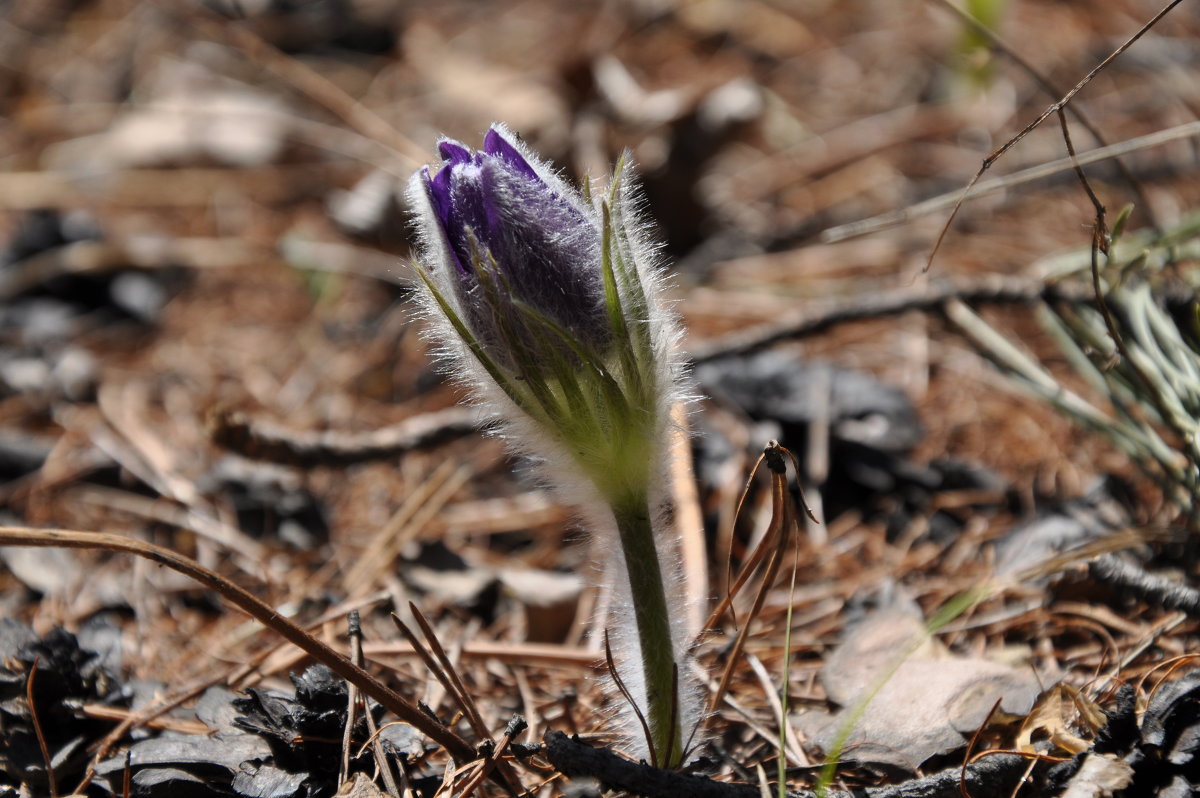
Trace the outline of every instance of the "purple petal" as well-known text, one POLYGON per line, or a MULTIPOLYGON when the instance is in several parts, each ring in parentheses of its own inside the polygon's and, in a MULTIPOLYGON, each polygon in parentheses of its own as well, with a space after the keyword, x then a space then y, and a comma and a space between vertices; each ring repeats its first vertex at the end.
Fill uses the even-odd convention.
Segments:
POLYGON ((438 144, 438 148, 439 152, 447 166, 454 166, 471 162, 476 157, 472 150, 459 142, 451 139, 443 139, 438 144))
POLYGON ((486 160, 482 166, 481 185, 489 200, 487 210, 497 214, 477 221, 476 234, 489 248, 509 281, 514 294, 581 336, 588 343, 598 344, 608 336, 607 318, 603 315, 603 289, 600 279, 599 259, 600 241, 599 230, 565 198, 548 189, 543 183, 516 172, 497 160, 486 160), (485 225, 488 232, 484 235, 478 228, 485 225))
POLYGON ((495 128, 491 128, 485 136, 484 145, 484 152, 489 155, 497 156, 507 165, 528 176, 541 182, 536 172, 516 148, 495 128))
POLYGON ((454 222, 452 210, 453 205, 450 182, 451 172, 449 167, 441 169, 431 179, 428 167, 422 169, 422 178, 433 209, 442 243, 450 254, 458 271, 462 274, 467 273, 464 263, 453 245, 454 231, 454 222))
POLYGON ((450 180, 450 168, 441 169, 431 177, 428 166, 422 170, 423 179, 436 216, 443 227, 448 224, 452 210, 452 204, 450 180))
POLYGON ((500 218, 491 189, 490 181, 485 179, 483 167, 472 163, 451 169, 450 187, 452 204, 452 214, 447 229, 452 239, 460 250, 460 255, 466 255, 466 243, 463 234, 468 227, 482 244, 491 248, 493 235, 500 235, 500 218))

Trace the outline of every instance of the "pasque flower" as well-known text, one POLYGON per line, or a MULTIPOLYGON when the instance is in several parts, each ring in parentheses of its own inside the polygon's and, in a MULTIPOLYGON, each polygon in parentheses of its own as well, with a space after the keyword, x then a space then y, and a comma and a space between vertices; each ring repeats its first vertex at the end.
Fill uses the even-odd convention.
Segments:
POLYGON ((680 584, 664 509, 663 475, 666 471, 671 408, 682 398, 682 369, 675 347, 678 327, 661 302, 661 274, 654 250, 645 243, 622 161, 604 192, 593 198, 589 183, 580 192, 566 183, 501 125, 489 129, 480 152, 450 139, 440 141, 441 166, 419 170, 410 183, 409 198, 419 214, 420 256, 417 268, 431 330, 455 374, 470 385, 478 402, 495 417, 515 448, 539 459, 545 480, 580 508, 598 543, 613 542, 606 550, 616 601, 608 625, 619 676, 634 700, 628 719, 641 716, 648 737, 646 753, 661 765, 679 764, 689 736, 699 722, 699 701, 686 667, 685 630, 672 624, 671 602, 679 600, 680 584))

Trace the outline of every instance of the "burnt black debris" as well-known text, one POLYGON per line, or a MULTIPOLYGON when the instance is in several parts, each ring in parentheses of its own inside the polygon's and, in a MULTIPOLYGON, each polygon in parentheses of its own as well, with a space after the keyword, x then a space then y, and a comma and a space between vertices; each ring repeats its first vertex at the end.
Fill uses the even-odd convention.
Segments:
POLYGON ((63 214, 53 209, 40 209, 29 212, 19 222, 13 235, 0 253, 0 269, 44 252, 73 242, 99 239, 101 235, 96 223, 84 214, 63 214))
MULTIPOLYGON (((348 696, 345 683, 321 664, 291 677, 296 691, 291 695, 253 688, 243 697, 221 688, 210 688, 198 703, 194 715, 213 731, 208 736, 167 731, 129 746, 132 792, 134 798, 178 798, 182 796, 229 796, 233 798, 324 798, 337 792, 348 696)), ((393 724, 379 733, 389 757, 417 758, 426 753, 420 737, 407 726, 393 724)), ((126 760, 123 754, 103 763, 97 770, 109 795, 120 795, 126 760)), ((362 751, 369 734, 360 711, 351 740, 351 752, 362 751)), ((349 772, 375 773, 374 764, 367 753, 362 759, 351 759, 349 772)), ((372 712, 378 720, 383 711, 373 704, 372 712)))
POLYGON ((1067 786, 1079 770, 1084 757, 1091 754, 1102 755, 1121 760, 1129 766, 1129 783, 1119 794, 1125 798, 1184 798, 1200 794, 1200 670, 1192 670, 1179 678, 1165 682, 1152 691, 1146 709, 1139 722, 1135 689, 1128 684, 1120 688, 1113 706, 1106 711, 1108 720, 1090 752, 1053 768, 1047 776, 1046 794, 1056 795, 1067 786))
POLYGON ((378 54, 387 52, 396 45, 403 21, 388 4, 377 7, 341 0, 312 0, 300 3, 290 2, 247 3, 236 0, 205 0, 206 7, 224 16, 238 21, 258 36, 289 53, 327 53, 341 51, 352 53, 378 54))
POLYGON ((129 697, 113 675, 101 665, 101 654, 82 648, 74 634, 56 628, 44 637, 38 637, 31 629, 12 619, 0 617, 0 795, 7 790, 34 795, 50 795, 50 777, 36 731, 39 724, 60 795, 77 783, 89 758, 88 747, 112 728, 110 722, 87 719, 78 710, 84 704, 128 705, 129 697), (28 688, 31 673, 33 677, 32 703, 28 688))
POLYGON ((1011 528, 995 545, 996 569, 999 574, 1016 575, 1042 565, 1055 556, 1095 541, 1124 527, 1131 522, 1133 502, 1128 486, 1112 476, 1097 481, 1083 496, 1039 507, 1036 517, 1011 528))
MULTIPOLYGON (((915 407, 902 390, 861 372, 826 363, 806 361, 785 350, 769 350, 752 356, 723 358, 700 364, 695 371, 703 393, 719 404, 735 408, 763 426, 759 439, 777 438, 805 464, 814 426, 825 423, 829 440, 823 452, 816 452, 827 472, 820 487, 826 519, 832 519, 847 510, 887 515, 889 537, 900 533, 914 516, 922 515, 934 495, 947 491, 980 491, 1003 496, 1006 486, 1000 478, 980 466, 950 460, 920 464, 908 456, 925 435, 915 407)), ((713 485, 721 481, 721 462, 729 445, 711 431, 696 441, 699 478, 713 485)), ((928 535, 939 540, 952 538, 961 525, 959 518, 938 510, 930 518, 928 535)))
MULTIPOLYGON (((251 688, 248 696, 234 699, 233 706, 239 714, 233 721, 234 727, 263 738, 270 749, 272 757, 262 762, 248 764, 233 786, 238 795, 280 798, 318 798, 335 793, 342 751, 343 731, 346 723, 347 689, 345 682, 323 665, 314 665, 298 676, 292 675, 295 692, 293 697, 251 688)), ((351 750, 357 752, 370 737, 365 720, 359 713, 352 735, 351 750)), ((362 770, 373 773, 373 763, 351 761, 351 772, 362 770)), ((382 714, 382 708, 372 704, 371 710, 377 722, 382 714)))
POLYGON ((64 214, 51 209, 30 212, 19 219, 12 237, 0 244, 0 397, 7 395, 41 396, 48 400, 63 397, 75 401, 87 400, 94 391, 96 365, 90 352, 74 343, 84 332, 118 322, 154 326, 166 302, 182 285, 183 271, 173 268, 148 269, 136 265, 120 245, 105 245, 100 227, 89 217, 80 213, 64 214), (94 244, 103 251, 84 251, 94 244))
POLYGON ((806 361, 784 350, 770 350, 751 356, 724 359, 703 364, 696 369, 696 376, 705 390, 719 400, 729 400, 757 420, 774 420, 787 430, 806 435, 806 427, 821 413, 828 418, 833 433, 839 440, 854 441, 881 451, 899 455, 910 451, 924 435, 914 406, 900 388, 885 384, 868 374, 826 363, 806 361))
POLYGON ((1127 756, 1135 771, 1135 779, 1147 788, 1164 790, 1186 788, 1186 794, 1195 795, 1200 785, 1200 680, 1200 671, 1193 671, 1180 679, 1164 684, 1152 695, 1141 724, 1139 745, 1127 756))
POLYGON ((233 705, 240 715, 233 721, 236 727, 263 737, 271 747, 277 765, 290 770, 326 770, 337 771, 340 759, 342 731, 346 719, 347 689, 344 682, 323 665, 311 667, 301 675, 292 677, 296 695, 290 698, 276 693, 252 688, 247 697, 234 699, 233 705))
MULTIPOLYGON (((195 707, 195 717, 213 730, 211 734, 199 735, 173 731, 164 731, 151 738, 134 743, 128 749, 132 794, 138 798, 178 798, 182 796, 236 796, 233 785, 238 775, 270 758, 272 752, 263 738, 234 727, 233 722, 237 714, 232 704, 236 694, 222 688, 213 687, 206 691, 195 707)), ((126 756, 123 752, 99 764, 97 785, 111 795, 122 795, 126 756)))
POLYGON ((1129 557, 1110 553, 1088 564, 1089 576, 1098 582, 1108 585, 1121 592, 1123 596, 1136 598, 1149 604, 1169 609, 1181 609, 1193 617, 1200 613, 1200 589, 1183 582, 1178 575, 1168 576, 1154 573, 1129 557))
POLYGON ((258 539, 278 539, 300 550, 306 550, 328 542, 329 532, 326 507, 304 484, 299 472, 285 467, 229 456, 221 459, 213 466, 203 483, 203 488, 223 498, 231 504, 237 516, 239 529, 258 539))
POLYGON ((6 318, 23 320, 39 333, 52 329, 70 330, 64 319, 99 313, 113 320, 129 318, 152 324, 170 294, 164 275, 114 263, 95 268, 79 268, 71 259, 70 246, 90 242, 102 242, 104 235, 93 219, 79 213, 62 214, 54 210, 33 211, 21 219, 14 234, 0 253, 0 295, 7 299, 18 298, 43 300, 38 304, 15 303, 6 313, 6 318), (36 316, 21 311, 32 307, 40 311, 36 316))

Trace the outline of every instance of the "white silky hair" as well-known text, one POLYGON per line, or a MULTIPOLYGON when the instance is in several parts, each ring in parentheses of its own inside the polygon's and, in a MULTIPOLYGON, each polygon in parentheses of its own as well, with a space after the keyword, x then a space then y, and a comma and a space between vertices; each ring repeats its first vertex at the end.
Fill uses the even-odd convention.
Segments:
MULTIPOLYGON (((601 628, 606 628, 619 677, 643 715, 649 714, 641 650, 628 576, 613 512, 598 490, 554 432, 520 408, 492 378, 463 341, 427 286, 419 280, 416 293, 426 326, 423 335, 451 379, 465 388, 488 431, 504 438, 512 452, 532 458, 539 479, 563 503, 575 506, 604 566, 604 576, 612 589, 612 601, 601 628)), ((691 642, 684 608, 685 596, 677 533, 671 520, 668 478, 671 437, 676 433, 670 409, 691 400, 689 376, 678 346, 682 332, 676 315, 664 299, 667 284, 662 259, 642 210, 642 201, 631 184, 632 168, 619 175, 610 218, 622 221, 636 275, 647 298, 648 325, 655 366, 653 376, 654 416, 650 495, 652 522, 668 606, 681 608, 671 620, 673 657, 678 669, 678 733, 683 744, 696 743, 703 716, 702 689, 689 668, 691 642)), ((454 282, 459 275, 429 198, 423 174, 419 171, 409 182, 407 197, 416 214, 416 235, 421 258, 417 265, 461 320, 470 319, 454 282)), ((593 205, 503 125, 492 126, 526 161, 546 186, 601 230, 603 216, 599 205, 610 193, 592 188, 593 205)), ((623 745, 639 756, 649 756, 648 743, 633 708, 619 698, 611 679, 605 679, 623 745)), ((621 280, 617 280, 624 309, 632 304, 621 280)))

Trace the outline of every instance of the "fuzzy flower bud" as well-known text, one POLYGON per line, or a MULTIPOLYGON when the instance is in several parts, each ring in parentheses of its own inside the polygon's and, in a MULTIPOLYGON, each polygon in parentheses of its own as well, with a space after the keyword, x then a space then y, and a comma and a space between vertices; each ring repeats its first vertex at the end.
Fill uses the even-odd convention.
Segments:
POLYGON ((500 125, 487 132, 481 152, 449 139, 440 142, 441 165, 416 172, 408 196, 418 212, 422 254, 416 266, 432 331, 457 374, 499 421, 515 449, 538 456, 546 482, 581 509, 601 548, 607 543, 608 571, 616 598, 608 624, 619 680, 634 704, 625 718, 638 717, 646 733, 645 752, 661 765, 677 765, 700 719, 699 700, 688 672, 686 629, 672 622, 671 605, 681 600, 681 587, 664 508, 671 407, 680 399, 682 371, 674 344, 678 329, 660 301, 661 279, 654 251, 644 243, 622 164, 616 171, 604 196, 593 198, 586 183, 582 193, 567 184, 500 125))
POLYGON ((511 365, 514 359, 505 349, 501 324, 511 324, 516 333, 531 337, 515 303, 523 303, 564 328, 591 349, 603 352, 612 337, 605 314, 600 264, 600 228, 593 214, 571 193, 563 193, 541 179, 526 159, 496 128, 485 136, 483 151, 472 151, 455 141, 443 140, 438 147, 445 162, 434 175, 426 168, 419 174, 439 228, 445 258, 453 265, 452 284, 459 304, 466 312, 472 327, 496 360, 511 365), (487 289, 480 280, 495 279, 500 296, 495 304, 483 296, 487 289))

